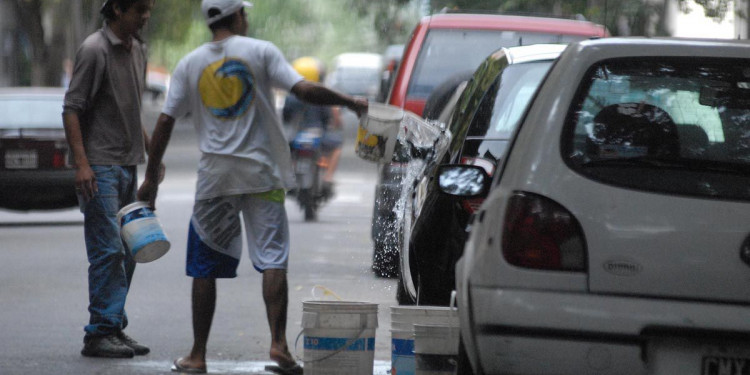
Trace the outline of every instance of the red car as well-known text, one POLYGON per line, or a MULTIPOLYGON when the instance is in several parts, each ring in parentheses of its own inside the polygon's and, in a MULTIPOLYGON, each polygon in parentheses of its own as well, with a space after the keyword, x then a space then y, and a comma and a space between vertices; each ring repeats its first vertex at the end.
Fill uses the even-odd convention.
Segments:
POLYGON ((567 43, 591 38, 608 36, 608 32, 603 26, 589 22, 564 19, 536 17, 480 14, 438 14, 423 18, 415 28, 402 56, 400 67, 389 96, 388 103, 421 115, 427 99, 434 88, 445 80, 456 74, 467 70, 473 72, 482 60, 492 52, 502 47, 507 47, 545 43, 567 43))
MULTIPOLYGON (((533 44, 566 43, 588 39, 609 36, 605 27, 591 22, 567 19, 503 15, 446 13, 424 17, 415 28, 403 53, 398 71, 385 103, 399 107, 428 118, 442 110, 444 102, 440 97, 447 99, 462 80, 467 80, 485 58, 499 48, 533 44), (427 113, 423 113, 429 97, 431 101, 427 113)), ((411 156, 409 151, 397 147, 392 162, 380 166, 371 227, 371 235, 374 245, 372 268, 378 277, 397 277, 401 230, 394 210, 402 191, 401 181, 411 156)))

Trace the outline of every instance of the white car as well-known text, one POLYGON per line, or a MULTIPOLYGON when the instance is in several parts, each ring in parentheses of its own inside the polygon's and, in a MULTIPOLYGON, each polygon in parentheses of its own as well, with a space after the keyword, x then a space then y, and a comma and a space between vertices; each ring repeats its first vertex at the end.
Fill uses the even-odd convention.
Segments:
POLYGON ((482 168, 462 165, 443 166, 439 174, 441 190, 449 194, 467 197, 488 196, 474 218, 463 255, 456 268, 461 337, 458 374, 750 374, 750 45, 747 41, 627 38, 607 38, 570 44, 552 68, 525 115, 491 183, 482 168))

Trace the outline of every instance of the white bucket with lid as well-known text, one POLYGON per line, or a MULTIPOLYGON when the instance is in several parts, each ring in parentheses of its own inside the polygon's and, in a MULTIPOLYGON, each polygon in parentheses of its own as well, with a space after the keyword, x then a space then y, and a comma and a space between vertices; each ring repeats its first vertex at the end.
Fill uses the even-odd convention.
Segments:
POLYGON ((303 358, 305 375, 372 375, 374 367, 375 341, 375 335, 378 324, 377 315, 378 305, 373 303, 341 301, 303 301, 302 325, 304 337, 304 353, 303 358))
POLYGON ((400 128, 400 124, 404 116, 404 110, 398 107, 376 103, 370 103, 367 114, 361 117, 355 148, 356 154, 361 158, 370 161, 381 163, 390 162, 392 158, 400 128))
POLYGON ((121 236, 128 249, 130 250, 135 261, 139 263, 145 263, 153 261, 164 255, 170 249, 170 244, 156 216, 149 207, 147 202, 137 201, 122 208, 117 214, 117 221, 121 228, 121 236))
POLYGON ((416 368, 415 375, 451 375, 455 373, 458 353, 459 341, 459 327, 456 325, 427 325, 417 324, 414 326, 415 336, 415 364, 416 368))
POLYGON ((437 306, 391 306, 391 331, 392 351, 391 355, 392 363, 391 374, 404 375, 416 375, 415 352, 415 337, 414 326, 417 324, 432 324, 458 326, 459 320, 456 308, 437 306))

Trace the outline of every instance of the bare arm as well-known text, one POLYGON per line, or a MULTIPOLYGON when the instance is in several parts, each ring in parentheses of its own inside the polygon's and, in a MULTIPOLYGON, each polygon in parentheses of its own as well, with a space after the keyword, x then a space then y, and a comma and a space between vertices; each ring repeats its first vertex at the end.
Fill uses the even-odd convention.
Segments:
POLYGON ((335 105, 346 106, 360 116, 367 111, 368 103, 366 99, 353 97, 332 90, 320 84, 307 81, 300 81, 292 87, 291 92, 301 100, 311 104, 320 105, 335 105))
POLYGON ((138 200, 148 201, 150 206, 155 209, 155 202, 158 191, 158 185, 160 178, 162 159, 168 145, 174 125, 175 119, 163 113, 159 117, 148 148, 149 157, 144 180, 139 189, 137 195, 138 200))
POLYGON ((75 182, 76 188, 84 198, 85 200, 89 200, 98 190, 94 173, 89 164, 83 144, 82 134, 81 130, 79 117, 77 113, 73 112, 65 112, 63 115, 63 120, 66 137, 74 158, 74 162, 77 169, 76 173, 75 182))

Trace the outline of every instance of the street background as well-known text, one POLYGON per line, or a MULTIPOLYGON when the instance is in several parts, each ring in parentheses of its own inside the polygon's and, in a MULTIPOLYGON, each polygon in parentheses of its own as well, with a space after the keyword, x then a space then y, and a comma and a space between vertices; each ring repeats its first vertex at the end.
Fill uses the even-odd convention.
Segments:
MULTIPOLYGON (((83 329, 88 320, 87 263, 83 237, 82 215, 76 209, 48 212, 17 212, 0 210, 0 250, 4 258, 0 263, 0 337, 0 374, 168 374, 173 359, 188 354, 192 344, 190 297, 192 279, 184 275, 187 229, 192 208, 196 166, 199 156, 192 126, 178 122, 165 156, 167 175, 160 188, 156 213, 171 243, 171 250, 159 260, 137 266, 126 307, 130 323, 126 333, 151 348, 151 354, 130 359, 85 358, 81 356, 83 329)), ((375 165, 360 159, 353 153, 357 119, 350 113, 346 118, 347 139, 336 179, 336 197, 322 208, 317 222, 307 223, 292 196, 286 202, 291 234, 291 251, 289 271, 290 302, 287 335, 291 351, 301 358, 303 354, 302 339, 295 349, 295 340, 301 331, 302 302, 316 298, 335 299, 316 286, 326 287, 344 300, 378 303, 379 328, 376 333, 376 374, 384 374, 390 367, 390 306, 395 305, 396 280, 376 278, 370 269, 372 252, 370 225, 376 174, 375 165)), ((209 342, 208 367, 211 374, 267 374, 262 369, 268 362, 270 338, 261 291, 261 275, 255 271, 245 252, 236 279, 218 280, 217 307, 209 342)), ((154 112, 145 115, 147 127, 153 127, 154 112)))

